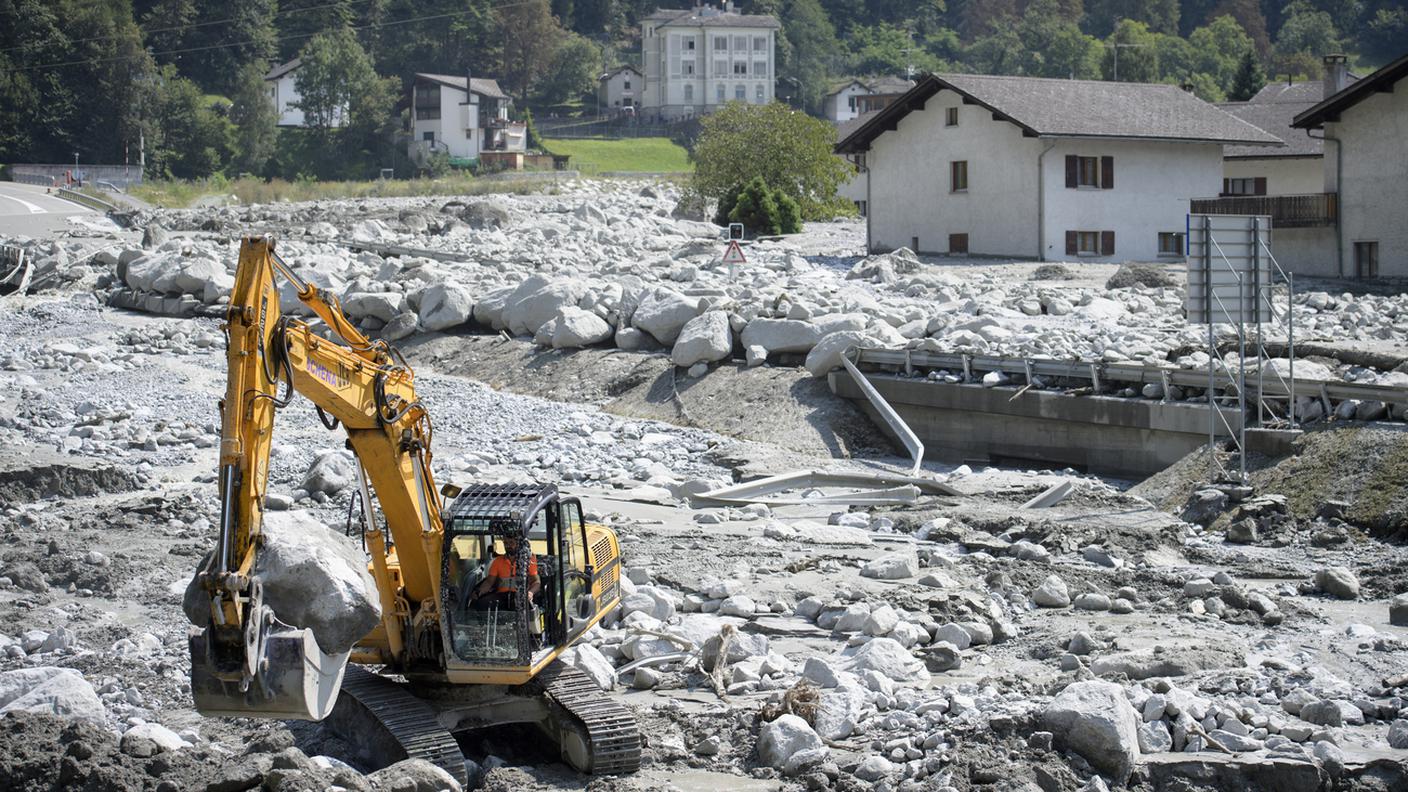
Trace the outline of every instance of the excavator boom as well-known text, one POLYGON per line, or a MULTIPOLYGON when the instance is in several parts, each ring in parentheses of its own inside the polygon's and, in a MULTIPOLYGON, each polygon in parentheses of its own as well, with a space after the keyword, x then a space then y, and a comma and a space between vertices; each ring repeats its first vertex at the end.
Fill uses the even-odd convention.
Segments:
POLYGON ((373 486, 392 535, 390 543, 374 523, 367 534, 382 611, 380 662, 403 662, 409 649, 420 655, 434 655, 439 649, 424 637, 433 621, 439 594, 440 502, 429 468, 429 420, 414 391, 412 373, 385 344, 368 340, 346 319, 336 301, 304 282, 276 256, 270 238, 244 239, 227 317, 227 389, 221 404, 220 488, 221 512, 219 543, 197 578, 210 601, 209 623, 191 637, 193 698, 202 714, 320 720, 332 711, 349 655, 322 653, 308 628, 284 624, 264 601, 257 566, 275 412, 299 393, 311 400, 329 427, 341 424, 357 457, 361 480, 373 486), (296 287, 299 299, 328 326, 332 340, 318 336, 307 322, 281 313, 275 274, 281 274, 296 287))

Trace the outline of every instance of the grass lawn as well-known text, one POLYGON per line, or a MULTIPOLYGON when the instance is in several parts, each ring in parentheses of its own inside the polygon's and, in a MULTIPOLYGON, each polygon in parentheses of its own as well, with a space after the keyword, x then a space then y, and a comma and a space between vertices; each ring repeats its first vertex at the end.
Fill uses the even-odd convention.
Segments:
POLYGON ((664 137, 644 137, 618 140, 592 139, 544 139, 543 144, 554 154, 570 156, 569 167, 588 175, 606 172, 675 173, 691 172, 693 168, 687 157, 687 150, 664 137))
POLYGON ((476 179, 465 173, 453 173, 441 178, 353 181, 325 181, 301 180, 292 182, 276 179, 267 181, 251 178, 228 180, 218 176, 196 181, 152 181, 133 188, 133 196, 156 205, 171 208, 183 208, 206 196, 232 196, 241 204, 305 201, 327 199, 373 197, 404 197, 434 195, 473 195, 495 193, 525 194, 553 189, 552 182, 476 179))

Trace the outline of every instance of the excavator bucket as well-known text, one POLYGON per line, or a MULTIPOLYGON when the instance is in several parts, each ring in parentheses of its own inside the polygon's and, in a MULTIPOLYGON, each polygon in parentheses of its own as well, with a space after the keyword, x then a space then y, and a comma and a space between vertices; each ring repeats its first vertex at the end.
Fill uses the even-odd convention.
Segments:
POLYGON ((201 715, 319 721, 330 714, 337 700, 349 654, 329 655, 322 652, 310 630, 293 627, 277 620, 267 608, 262 608, 261 633, 256 640, 255 675, 244 685, 239 671, 225 671, 217 660, 211 627, 190 634, 189 645, 192 661, 191 683, 194 702, 201 715))

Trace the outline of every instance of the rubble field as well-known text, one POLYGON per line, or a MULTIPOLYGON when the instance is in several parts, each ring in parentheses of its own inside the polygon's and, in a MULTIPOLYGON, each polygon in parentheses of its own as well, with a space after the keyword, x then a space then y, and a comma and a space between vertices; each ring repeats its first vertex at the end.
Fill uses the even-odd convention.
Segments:
MULTIPOLYGON (((1384 791, 1408 788, 1407 403, 1297 403, 1307 430, 1284 457, 1249 459, 1250 485, 1210 483, 1205 452, 1138 484, 1067 472, 923 465, 957 494, 921 497, 915 504, 849 508, 814 502, 707 507, 691 493, 791 469, 904 472, 908 467, 858 408, 829 394, 823 377, 853 345, 1205 367, 1206 331, 1184 324, 1182 266, 999 262, 863 254, 864 224, 843 219, 747 246, 748 263, 729 272, 716 229, 678 207, 679 190, 667 182, 578 180, 531 195, 361 200, 146 213, 131 231, 89 222, 48 238, 0 240, 26 247, 37 262, 30 294, 0 297, 0 790, 436 790, 456 787, 437 769, 415 761, 372 772, 316 724, 199 717, 191 705, 184 594, 193 569, 216 542, 218 409, 226 378, 221 322, 241 235, 268 232, 293 270, 330 291, 365 332, 397 343, 416 370, 418 392, 434 419, 434 473, 439 482, 554 482, 622 537, 623 606, 566 656, 636 714, 643 738, 643 769, 631 777, 580 777, 518 727, 462 736, 475 789, 898 790, 1384 791), (1062 482, 1071 494, 1045 509, 1023 504, 1062 482), (682 652, 689 657, 617 673, 626 663, 682 652)), ((1347 293, 1328 288, 1295 295, 1297 376, 1401 386, 1408 382, 1408 295, 1347 293)), ((277 416, 267 509, 342 534, 356 478, 340 432, 326 430, 307 400, 295 400, 277 416)), ((1127 398, 1203 398, 1206 394, 1129 392, 1127 398)), ((1218 328, 1228 365, 1241 365, 1218 328)))

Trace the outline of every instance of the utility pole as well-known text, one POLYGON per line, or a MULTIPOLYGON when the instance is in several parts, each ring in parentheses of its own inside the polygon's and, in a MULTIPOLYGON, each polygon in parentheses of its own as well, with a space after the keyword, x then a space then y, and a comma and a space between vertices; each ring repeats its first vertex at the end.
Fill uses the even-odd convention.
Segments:
POLYGON ((1144 44, 1124 43, 1107 43, 1106 46, 1114 48, 1113 59, 1113 81, 1118 81, 1118 55, 1120 48, 1140 48, 1148 46, 1144 44))

